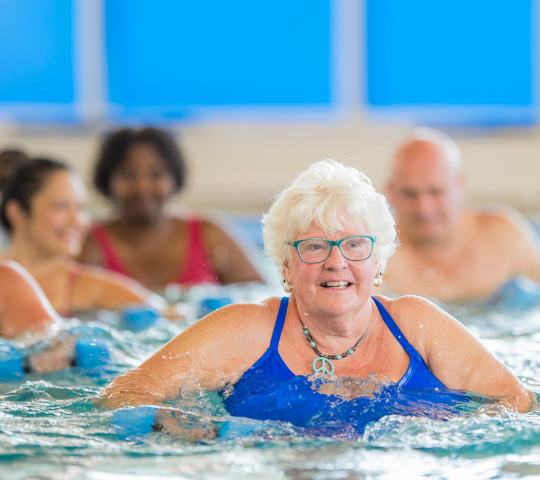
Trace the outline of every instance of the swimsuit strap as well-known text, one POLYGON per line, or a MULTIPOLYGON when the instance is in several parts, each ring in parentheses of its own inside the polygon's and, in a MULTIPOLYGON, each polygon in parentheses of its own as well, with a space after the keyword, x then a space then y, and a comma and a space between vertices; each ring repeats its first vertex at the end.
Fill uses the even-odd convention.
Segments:
POLYGON ((202 282, 217 283, 217 274, 210 265, 209 251, 205 244, 202 229, 202 222, 196 218, 186 220, 187 233, 186 231, 187 242, 186 255, 187 261, 185 265, 177 275, 174 281, 179 284, 190 283, 198 283, 202 282))
MULTIPOLYGON (((395 322, 383 305, 378 300, 373 297, 371 297, 375 303, 383 320, 396 339, 405 350, 409 351, 412 347, 395 322)), ((281 301, 270 345, 270 349, 277 350, 279 343, 288 307, 289 297, 283 297, 281 301)))
POLYGON ((404 349, 404 350, 409 351, 412 347, 413 351, 414 349, 410 344, 386 309, 378 300, 373 297, 371 297, 375 303, 382 318, 386 325, 389 329, 396 339, 404 349))
POLYGON ((186 230, 187 246, 186 250, 187 264, 186 271, 191 271, 193 267, 197 268, 201 262, 201 259, 205 259, 205 253, 202 246, 202 236, 200 230, 200 222, 196 219, 188 219, 186 222, 186 230))
POLYGON ((280 302, 280 306, 276 320, 275 326, 273 332, 270 346, 268 350, 275 350, 277 351, 285 319, 288 307, 289 297, 283 297, 280 302))
POLYGON ((100 246, 103 255, 102 262, 102 266, 106 268, 131 277, 132 276, 127 270, 124 265, 124 262, 121 260, 112 243, 109 235, 104 226, 98 224, 93 226, 90 232, 100 246))

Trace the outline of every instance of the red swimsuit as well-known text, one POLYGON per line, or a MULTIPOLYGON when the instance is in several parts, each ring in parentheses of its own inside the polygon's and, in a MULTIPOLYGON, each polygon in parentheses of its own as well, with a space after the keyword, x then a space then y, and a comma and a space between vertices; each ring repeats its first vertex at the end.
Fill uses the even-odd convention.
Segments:
MULTIPOLYGON (((185 284, 208 283, 216 284, 220 283, 217 274, 210 265, 208 251, 204 245, 201 233, 201 222, 197 219, 191 219, 187 221, 188 251, 189 252, 187 262, 184 268, 178 272, 177 276, 171 283, 185 284)), ((108 234, 103 226, 96 225, 91 229, 90 233, 101 247, 103 261, 102 266, 107 269, 121 273, 134 279, 140 281, 127 270, 125 262, 120 259, 113 246, 108 234)))

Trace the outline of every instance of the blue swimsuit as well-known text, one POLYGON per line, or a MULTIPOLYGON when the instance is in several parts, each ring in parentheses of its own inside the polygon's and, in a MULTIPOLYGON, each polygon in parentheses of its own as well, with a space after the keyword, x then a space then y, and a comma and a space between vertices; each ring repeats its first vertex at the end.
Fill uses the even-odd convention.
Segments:
MULTIPOLYGON (((276 420, 287 421, 302 427, 312 427, 330 423, 342 430, 346 421, 348 428, 358 433, 362 432, 367 422, 378 419, 389 414, 420 415, 436 418, 444 418, 451 414, 456 415, 455 405, 466 402, 470 399, 461 393, 449 390, 428 369, 423 359, 404 336, 390 315, 381 303, 373 298, 383 320, 391 332, 410 357, 409 368, 398 383, 385 384, 375 395, 365 395, 350 399, 318 393, 318 387, 325 380, 308 380, 308 376, 294 375, 277 352, 288 306, 288 297, 284 297, 281 302, 270 345, 267 351, 251 368, 246 371, 235 385, 232 393, 227 396, 223 391, 225 405, 230 415, 253 418, 260 420, 276 420)), ((364 379, 353 379, 362 382, 364 379)))

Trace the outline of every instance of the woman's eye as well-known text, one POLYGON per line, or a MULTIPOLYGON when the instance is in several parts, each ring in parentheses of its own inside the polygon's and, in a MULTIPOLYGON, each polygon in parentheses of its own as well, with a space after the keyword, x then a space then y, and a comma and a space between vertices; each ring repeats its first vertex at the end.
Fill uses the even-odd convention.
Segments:
POLYGON ((152 179, 156 180, 160 180, 166 176, 166 172, 160 171, 152 171, 150 175, 152 179))
POLYGON ((127 181, 131 181, 135 179, 135 173, 131 171, 120 171, 119 174, 119 176, 122 180, 127 181))
POLYGON ((304 247, 305 252, 306 251, 314 251, 319 250, 323 248, 323 245, 321 244, 309 244, 304 247))
POLYGON ((69 204, 65 202, 55 202, 57 203, 53 203, 52 207, 56 210, 63 210, 69 208, 69 204))

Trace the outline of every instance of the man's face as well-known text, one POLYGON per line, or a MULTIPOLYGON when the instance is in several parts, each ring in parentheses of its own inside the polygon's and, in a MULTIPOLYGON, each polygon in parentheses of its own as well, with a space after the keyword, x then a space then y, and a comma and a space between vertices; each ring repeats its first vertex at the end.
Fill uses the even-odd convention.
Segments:
POLYGON ((414 140, 401 147, 396 154, 393 164, 392 176, 388 186, 389 199, 395 209, 400 231, 409 241, 420 246, 441 243, 448 239, 458 222, 462 207, 463 195, 463 175, 452 171, 443 151, 438 145, 426 141, 414 140))

